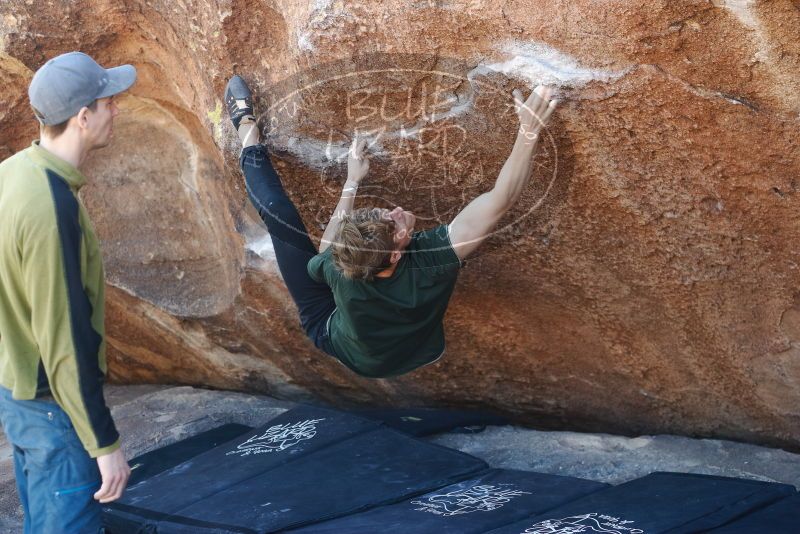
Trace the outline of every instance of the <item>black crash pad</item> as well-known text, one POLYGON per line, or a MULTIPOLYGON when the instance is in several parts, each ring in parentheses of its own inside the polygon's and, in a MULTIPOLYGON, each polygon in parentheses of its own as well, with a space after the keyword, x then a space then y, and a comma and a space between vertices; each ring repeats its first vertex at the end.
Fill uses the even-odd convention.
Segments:
POLYGON ((145 531, 162 533, 183 532, 271 532, 354 513, 379 505, 396 502, 464 479, 487 469, 485 462, 463 453, 421 441, 368 420, 321 408, 302 407, 290 410, 262 427, 140 483, 110 508, 125 520, 139 519, 145 531))
POLYGON ((491 531, 491 534, 533 534, 590 533, 601 532, 607 534, 683 534, 704 532, 750 513, 794 493, 794 487, 782 484, 713 476, 675 473, 654 473, 647 476, 601 491, 534 517, 491 531))
POLYGON ((800 494, 795 494, 763 509, 755 512, 724 526, 710 531, 715 534, 787 534, 800 532, 800 494))
POLYGON ((136 457, 129 461, 131 468, 131 475, 128 482, 128 489, 141 482, 218 446, 253 430, 252 426, 230 423, 195 435, 136 457))
POLYGON ((492 469, 481 475, 393 505, 376 508, 365 512, 292 530, 292 534, 375 534, 478 534, 513 522, 536 513, 540 513, 610 486, 606 484, 577 478, 512 470, 492 469))
MULTIPOLYGON (((251 426, 231 423, 197 434, 174 443, 143 454, 130 460, 131 474, 128 483, 128 490, 139 483, 173 467, 253 430, 251 426)), ((110 534, 140 533, 141 518, 123 513, 114 509, 115 503, 105 504, 103 510, 103 525, 110 534)))
POLYGON ((482 431, 486 426, 495 425, 504 425, 509 423, 508 419, 487 412, 430 408, 387 408, 383 409, 358 410, 354 412, 355 415, 383 422, 387 426, 414 436, 422 437, 445 432, 472 433, 482 431))
POLYGON ((358 418, 336 411, 304 406, 287 411, 262 426, 230 442, 195 457, 190 460, 159 474, 127 491, 120 503, 159 512, 171 512, 227 489, 260 473, 318 450, 360 434, 380 427, 379 423, 358 418))

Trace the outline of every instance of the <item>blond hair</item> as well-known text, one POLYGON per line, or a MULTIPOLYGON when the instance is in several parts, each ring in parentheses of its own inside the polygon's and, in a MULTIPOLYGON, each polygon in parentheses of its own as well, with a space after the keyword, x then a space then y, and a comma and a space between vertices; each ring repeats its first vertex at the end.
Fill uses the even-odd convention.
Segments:
POLYGON ((390 257, 394 247, 394 221, 382 217, 384 211, 379 208, 360 208, 342 216, 334 238, 332 254, 335 266, 341 271, 344 276, 350 279, 369 281, 373 280, 376 274, 390 266, 390 257))

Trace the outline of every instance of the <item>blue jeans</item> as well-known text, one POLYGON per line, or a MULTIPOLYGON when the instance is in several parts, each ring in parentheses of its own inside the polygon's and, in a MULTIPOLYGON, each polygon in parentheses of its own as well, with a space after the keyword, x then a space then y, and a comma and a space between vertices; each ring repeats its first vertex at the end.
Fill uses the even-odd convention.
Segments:
POLYGON ((90 457, 83 447, 66 413, 53 400, 14 400, 9 389, 0 387, 0 422, 13 449, 16 482, 19 495, 24 511, 24 534, 96 533, 101 532, 101 505, 92 497, 99 488, 101 480, 96 460, 90 457))
POLYGON ((279 269, 289 292, 298 309, 302 327, 316 347, 331 355, 335 355, 330 344, 327 323, 336 306, 331 288, 325 283, 316 282, 308 275, 306 267, 310 259, 318 253, 312 242, 296 208, 285 192, 279 177, 271 164, 269 155, 264 145, 254 145, 244 149, 240 158, 240 163, 245 179, 246 188, 251 202, 268 228, 279 269))

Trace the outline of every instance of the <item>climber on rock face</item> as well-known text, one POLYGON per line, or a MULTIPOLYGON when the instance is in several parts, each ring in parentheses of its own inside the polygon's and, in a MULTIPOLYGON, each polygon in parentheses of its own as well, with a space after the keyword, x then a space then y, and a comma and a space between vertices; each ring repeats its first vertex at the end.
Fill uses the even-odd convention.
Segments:
POLYGON ((443 318, 462 263, 488 237, 503 216, 515 205, 530 178, 532 161, 539 138, 557 104, 549 88, 538 85, 525 102, 518 90, 513 93, 520 125, 515 144, 492 189, 471 201, 449 224, 415 232, 416 216, 399 206, 394 208, 353 208, 358 188, 369 169, 365 140, 354 138, 348 157, 348 173, 340 199, 323 234, 319 251, 312 243, 296 209, 283 188, 265 147, 260 144, 250 91, 242 78, 236 75, 229 81, 225 95, 226 106, 244 147, 240 159, 250 200, 267 226, 273 242, 277 263, 288 289, 299 310, 302 327, 316 346, 361 376, 375 378, 401 375, 439 360, 445 349, 443 318))

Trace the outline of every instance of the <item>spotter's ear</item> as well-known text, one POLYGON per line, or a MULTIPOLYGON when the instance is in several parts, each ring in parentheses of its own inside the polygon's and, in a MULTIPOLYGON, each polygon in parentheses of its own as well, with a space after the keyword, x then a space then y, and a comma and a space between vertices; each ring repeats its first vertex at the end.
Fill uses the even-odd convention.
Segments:
POLYGON ((84 129, 88 127, 88 115, 90 111, 88 107, 83 107, 78 113, 75 117, 76 123, 80 128, 84 129))

